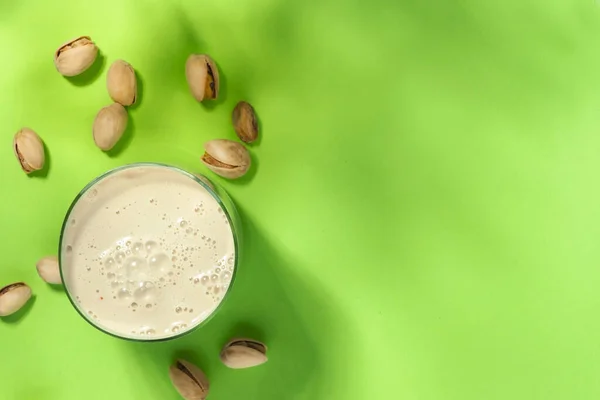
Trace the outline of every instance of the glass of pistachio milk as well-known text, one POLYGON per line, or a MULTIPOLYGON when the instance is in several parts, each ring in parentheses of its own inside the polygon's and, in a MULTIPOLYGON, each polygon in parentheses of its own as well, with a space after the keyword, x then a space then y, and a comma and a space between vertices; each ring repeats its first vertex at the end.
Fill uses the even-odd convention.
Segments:
POLYGON ((76 197, 68 211, 62 227, 60 243, 60 269, 66 292, 72 304, 82 317, 99 330, 117 337, 141 341, 167 340, 181 336, 200 326, 214 315, 229 292, 236 274, 240 249, 240 223, 235 207, 225 192, 202 176, 193 175, 175 167, 159 164, 139 163, 125 166, 109 171, 91 182, 76 197))

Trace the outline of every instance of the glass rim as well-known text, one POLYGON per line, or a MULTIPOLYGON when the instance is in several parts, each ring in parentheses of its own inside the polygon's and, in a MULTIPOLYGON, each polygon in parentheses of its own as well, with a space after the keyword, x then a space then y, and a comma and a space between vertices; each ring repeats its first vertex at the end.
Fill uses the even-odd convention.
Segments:
POLYGON ((92 180, 77 194, 71 203, 65 215, 61 228, 58 251, 59 267, 60 274, 64 290, 70 303, 80 316, 89 324, 98 330, 113 337, 134 342, 160 342, 173 340, 187 335, 195 331, 206 324, 214 317, 224 304, 230 293, 234 284, 237 272, 239 261, 239 233, 236 225, 232 219, 231 213, 237 214, 233 202, 229 205, 225 205, 221 199, 221 196, 211 187, 212 181, 205 182, 196 175, 189 172, 181 168, 168 164, 152 162, 138 162, 123 165, 109 170, 103 173, 92 180), (233 238, 235 255, 234 260, 234 267, 231 276, 231 281, 221 300, 209 316, 194 326, 182 332, 167 337, 147 339, 129 337, 120 335, 107 330, 92 321, 78 306, 74 300, 65 282, 62 261, 63 256, 62 252, 65 233, 72 211, 86 193, 94 186, 101 181, 114 174, 122 171, 139 167, 157 167, 169 169, 182 174, 190 178, 202 186, 212 196, 222 209, 229 222, 233 238), (235 210, 229 210, 230 207, 235 210))

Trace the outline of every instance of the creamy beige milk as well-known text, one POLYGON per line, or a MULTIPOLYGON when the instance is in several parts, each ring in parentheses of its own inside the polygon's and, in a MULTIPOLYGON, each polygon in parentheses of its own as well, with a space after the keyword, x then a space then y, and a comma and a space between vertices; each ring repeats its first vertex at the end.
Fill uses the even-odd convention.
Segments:
POLYGON ((61 261, 64 283, 76 307, 95 325, 111 334, 141 340, 152 340, 170 337, 189 330, 209 317, 221 301, 230 284, 235 264, 235 243, 229 219, 218 203, 207 190, 190 176, 177 170, 159 166, 134 166, 112 173, 89 188, 73 208, 66 223, 62 243, 61 261))

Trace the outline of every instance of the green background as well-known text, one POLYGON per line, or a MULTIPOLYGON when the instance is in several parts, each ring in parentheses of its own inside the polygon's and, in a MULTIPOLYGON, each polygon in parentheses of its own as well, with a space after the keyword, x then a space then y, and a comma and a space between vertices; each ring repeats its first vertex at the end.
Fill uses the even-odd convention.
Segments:
POLYGON ((24 279, 36 294, 22 314, 0 321, 0 396, 3 400, 136 399, 178 399, 167 376, 167 366, 179 355, 199 364, 211 379, 211 399, 404 399, 409 400, 600 399, 600 245, 600 4, 594 1, 358 0, 70 1, 25 0, 0 2, 1 95, 0 118, 0 285, 24 279), (72 199, 86 183, 109 168, 136 161, 167 162, 213 177, 199 162, 203 142, 215 138, 236 138, 229 121, 232 108, 240 99, 251 101, 260 117, 262 139, 250 148, 255 166, 247 178, 221 182, 238 204, 245 226, 245 255, 232 295, 210 324, 179 340, 152 345, 116 340, 93 329, 73 310, 62 290, 50 288, 37 277, 34 264, 39 257, 56 253, 62 219, 72 199), (107 66, 118 57, 130 62, 140 75, 140 103, 130 111, 130 129, 117 150, 105 155, 94 146, 90 129, 96 112, 110 102, 104 85, 107 66), (193 52, 211 54, 221 69, 222 97, 215 104, 199 105, 189 93, 184 76, 184 60, 193 52), (67 80, 54 71, 53 52, 62 42, 80 35, 91 35, 103 54, 86 76, 67 80), (266 341, 271 359, 265 366, 239 371, 226 369, 217 358, 222 343, 240 334, 266 341), (48 170, 29 178, 20 169, 11 149, 12 136, 23 125, 38 131, 48 147, 48 170))

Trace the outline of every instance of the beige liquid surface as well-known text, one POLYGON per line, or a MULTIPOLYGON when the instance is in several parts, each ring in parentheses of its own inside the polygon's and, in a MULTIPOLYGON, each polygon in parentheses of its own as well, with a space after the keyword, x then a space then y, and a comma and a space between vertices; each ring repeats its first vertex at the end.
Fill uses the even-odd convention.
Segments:
POLYGON ((75 305, 92 323, 111 334, 141 340, 152 340, 171 337, 189 330, 209 317, 221 301, 231 282, 235 264, 235 245, 230 222, 218 203, 205 188, 189 176, 177 170, 158 166, 136 166, 112 173, 89 188, 71 211, 62 242, 61 264, 64 283, 75 305))

